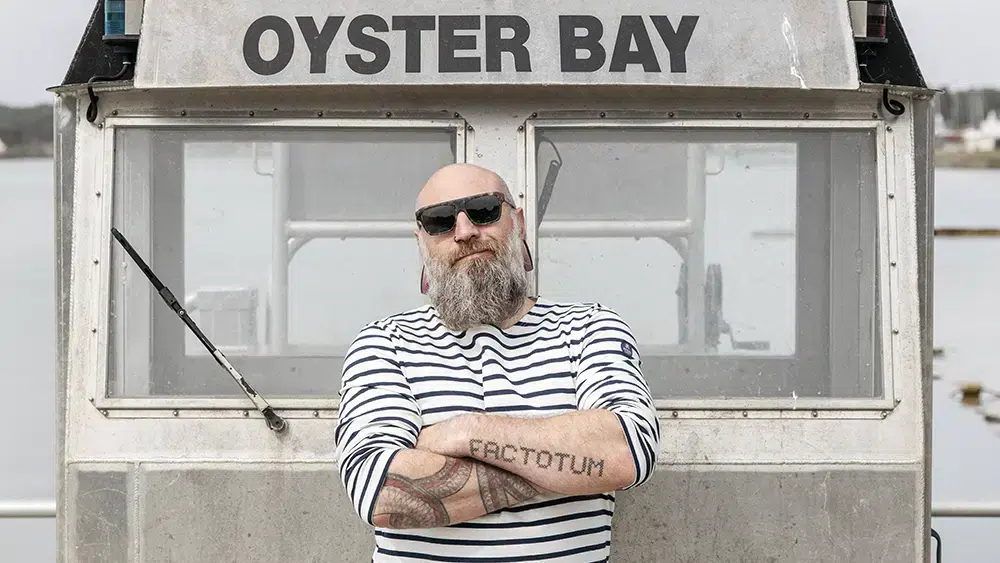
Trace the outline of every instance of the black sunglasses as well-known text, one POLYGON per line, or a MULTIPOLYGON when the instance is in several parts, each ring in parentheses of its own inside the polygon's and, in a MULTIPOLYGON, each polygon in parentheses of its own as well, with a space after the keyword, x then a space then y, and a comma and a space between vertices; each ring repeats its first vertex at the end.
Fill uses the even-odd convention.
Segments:
POLYGON ((469 219, 474 225, 481 226, 492 224, 499 220, 502 215, 502 204, 506 203, 514 208, 514 203, 507 195, 500 192, 495 192, 476 195, 426 206, 417 210, 415 215, 418 223, 429 235, 440 235, 450 232, 455 228, 458 214, 464 211, 469 219))

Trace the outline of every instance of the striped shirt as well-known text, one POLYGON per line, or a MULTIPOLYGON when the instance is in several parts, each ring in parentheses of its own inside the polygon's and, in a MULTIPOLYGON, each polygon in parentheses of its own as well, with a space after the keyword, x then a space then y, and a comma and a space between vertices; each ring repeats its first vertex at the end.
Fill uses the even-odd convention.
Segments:
MULTIPOLYGON (((356 514, 372 527, 375 502, 395 452, 415 446, 420 428, 467 412, 490 413, 512 416, 550 416, 576 410, 604 408, 618 415, 635 463, 636 477, 629 489, 645 483, 653 472, 659 446, 659 425, 630 327, 613 311, 598 304, 562 304, 539 299, 522 320, 506 330, 490 326, 454 333, 443 326, 433 306, 426 306, 365 325, 350 347, 344 362, 340 410, 335 437, 342 481, 356 514)), ((542 561, 558 563, 608 561, 615 497, 613 493, 581 496, 546 494, 471 521, 433 529, 375 529, 374 562, 513 562, 542 561)))

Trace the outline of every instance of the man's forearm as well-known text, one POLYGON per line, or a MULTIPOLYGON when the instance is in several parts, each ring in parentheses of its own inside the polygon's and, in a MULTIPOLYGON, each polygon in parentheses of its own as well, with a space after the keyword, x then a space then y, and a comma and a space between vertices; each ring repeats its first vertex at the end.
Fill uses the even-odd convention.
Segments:
POLYGON ((521 477, 488 464, 468 459, 460 459, 415 449, 406 449, 398 452, 389 465, 387 478, 380 491, 374 509, 373 519, 376 526, 387 528, 432 528, 467 521, 532 498, 544 492, 541 488, 521 477))
POLYGON ((457 457, 469 457, 508 471, 549 490, 565 494, 590 494, 614 491, 631 484, 635 477, 635 463, 618 417, 610 411, 594 409, 544 418, 518 418, 490 415, 468 415, 445 423, 451 425, 439 431, 449 433, 447 451, 440 452, 457 457))

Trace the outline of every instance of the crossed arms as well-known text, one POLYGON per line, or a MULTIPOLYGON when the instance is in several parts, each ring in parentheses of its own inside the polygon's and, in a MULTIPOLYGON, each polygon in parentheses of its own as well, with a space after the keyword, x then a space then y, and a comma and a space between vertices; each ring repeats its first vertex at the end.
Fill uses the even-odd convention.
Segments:
POLYGON ((596 306, 582 342, 576 384, 578 411, 544 418, 517 418, 486 414, 462 415, 422 429, 419 410, 394 354, 394 347, 385 328, 374 323, 363 329, 347 354, 336 437, 343 483, 358 515, 368 523, 382 528, 430 528, 471 520, 544 494, 588 495, 635 487, 647 481, 652 472, 659 443, 659 427, 649 393, 636 360, 623 352, 636 346, 627 326, 614 312, 596 306))

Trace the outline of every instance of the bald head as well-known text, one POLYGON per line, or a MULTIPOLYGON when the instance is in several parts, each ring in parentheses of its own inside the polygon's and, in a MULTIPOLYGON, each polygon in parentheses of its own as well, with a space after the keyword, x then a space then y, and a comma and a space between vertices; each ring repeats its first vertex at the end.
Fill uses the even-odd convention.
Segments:
POLYGON ((418 194, 416 200, 416 209, 432 204, 477 194, 491 192, 500 192, 510 197, 510 192, 507 185, 499 175, 488 169, 473 164, 457 163, 442 167, 429 178, 418 194))

